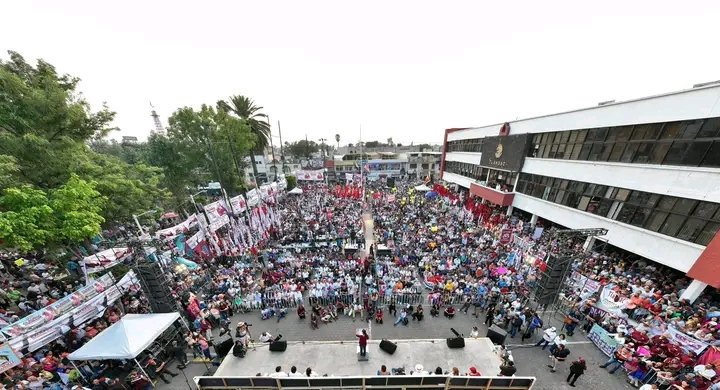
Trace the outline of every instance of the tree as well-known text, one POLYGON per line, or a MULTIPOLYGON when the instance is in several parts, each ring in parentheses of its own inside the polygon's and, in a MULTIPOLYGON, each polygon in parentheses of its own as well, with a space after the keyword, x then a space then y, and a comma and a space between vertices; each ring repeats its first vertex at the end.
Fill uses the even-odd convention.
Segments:
POLYGON ((95 188, 95 183, 86 181, 73 174, 66 184, 51 193, 49 204, 53 212, 56 226, 55 240, 76 243, 86 240, 100 233, 102 224, 105 220, 100 214, 106 199, 95 188))
POLYGON ((335 139, 337 144, 338 150, 340 147, 340 136, 339 134, 335 134, 335 139))
POLYGON ((319 145, 313 141, 304 140, 300 140, 292 143, 285 143, 285 149, 289 154, 298 158, 304 157, 305 158, 310 158, 312 154, 319 151, 319 145))
POLYGON ((368 148, 374 148, 379 147, 384 145, 379 142, 380 141, 368 141, 364 143, 364 146, 368 148))
POLYGON ((286 175, 287 187, 287 191, 289 191, 295 188, 297 184, 297 180, 295 176, 292 176, 288 175, 287 177, 286 175))
POLYGON ((387 141, 387 145, 391 147, 394 146, 394 143, 392 138, 388 138, 387 141))
POLYGON ((26 252, 44 245, 48 242, 53 240, 54 226, 52 221, 53 211, 49 205, 49 201, 44 191, 27 186, 6 189, 0 199, 0 246, 26 252))
POLYGON ((254 148, 250 154, 251 161, 254 177, 257 178, 258 173, 255 158, 255 153, 261 152, 270 144, 271 130, 270 126, 267 120, 267 115, 260 112, 264 107, 256 106, 254 101, 246 96, 237 95, 230 97, 229 101, 221 100, 217 102, 218 109, 227 112, 229 112, 244 120, 249 125, 251 134, 255 137, 254 142, 254 148))

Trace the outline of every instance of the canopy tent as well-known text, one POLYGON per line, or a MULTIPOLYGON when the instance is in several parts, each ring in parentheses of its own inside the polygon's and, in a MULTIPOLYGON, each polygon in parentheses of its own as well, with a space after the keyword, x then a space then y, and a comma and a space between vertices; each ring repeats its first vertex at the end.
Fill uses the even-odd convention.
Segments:
POLYGON ((424 192, 431 191, 431 188, 424 184, 420 184, 422 185, 415 186, 414 189, 419 192, 424 192))
POLYGON ((101 360, 110 359, 114 360, 133 359, 149 346, 181 316, 176 312, 174 313, 146 314, 127 314, 114 324, 99 334, 79 349, 67 356, 71 360, 101 360))
POLYGON ((295 188, 288 192, 288 194, 302 194, 303 192, 303 190, 299 187, 295 187, 295 188))

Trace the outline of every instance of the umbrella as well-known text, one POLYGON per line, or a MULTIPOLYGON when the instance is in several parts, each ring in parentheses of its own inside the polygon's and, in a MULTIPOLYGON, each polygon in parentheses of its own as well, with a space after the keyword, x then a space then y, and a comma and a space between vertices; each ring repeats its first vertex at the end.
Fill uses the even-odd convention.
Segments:
POLYGON ((438 195, 438 193, 434 191, 429 191, 425 193, 425 197, 429 199, 433 199, 437 197, 438 195))

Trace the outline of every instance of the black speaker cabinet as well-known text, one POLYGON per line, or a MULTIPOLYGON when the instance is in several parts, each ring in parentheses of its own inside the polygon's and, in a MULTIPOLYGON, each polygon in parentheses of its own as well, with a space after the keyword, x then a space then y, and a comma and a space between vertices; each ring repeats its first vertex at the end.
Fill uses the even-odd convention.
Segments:
POLYGON ((380 349, 386 352, 391 355, 394 354, 397 348, 397 344, 385 339, 382 339, 380 345, 379 344, 380 349))
POLYGON ((464 339, 463 337, 454 337, 452 338, 446 338, 447 346, 452 349, 463 348, 464 348, 465 344, 464 339))
POLYGON ((507 332, 501 328, 496 325, 493 325, 488 329, 487 336, 495 345, 504 345, 507 336, 507 332))
POLYGON ((234 343, 233 338, 229 337, 221 342, 213 345, 216 353, 218 357, 223 358, 226 356, 233 347, 234 343))
POLYGON ((279 352, 284 352, 287 348, 287 341, 283 340, 279 340, 281 341, 274 341, 270 343, 269 347, 270 351, 279 352))

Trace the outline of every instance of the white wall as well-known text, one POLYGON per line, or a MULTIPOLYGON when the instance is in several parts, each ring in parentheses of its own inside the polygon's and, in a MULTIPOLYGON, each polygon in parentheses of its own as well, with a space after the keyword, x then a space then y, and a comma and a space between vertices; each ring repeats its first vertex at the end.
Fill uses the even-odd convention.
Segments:
MULTIPOLYGON (((706 87, 687 90, 606 105, 587 108, 573 111, 514 121, 510 122, 510 134, 537 133, 632 124, 662 122, 720 116, 720 84, 706 87)), ((455 131, 448 134, 447 140, 451 141, 470 138, 480 138, 498 135, 502 123, 488 126, 455 131)))
POLYGON ((526 158, 522 172, 560 178, 594 183, 654 193, 715 202, 720 203, 720 169, 658 165, 632 164, 532 158, 526 158))
POLYGON ((445 160, 448 161, 453 161, 467 163, 476 165, 480 164, 481 157, 481 153, 471 152, 447 152, 445 160))
POLYGON ((539 199, 520 193, 515 193, 513 206, 572 229, 587 228, 608 228, 608 233, 604 238, 611 244, 686 273, 705 248, 699 245, 680 240, 588 213, 539 199))
POLYGON ((473 180, 464 176, 458 175, 453 173, 445 172, 443 174, 443 180, 456 184, 469 189, 470 187, 470 183, 474 182, 473 180))

